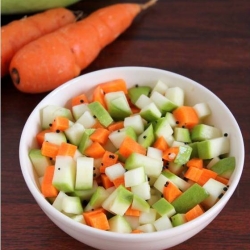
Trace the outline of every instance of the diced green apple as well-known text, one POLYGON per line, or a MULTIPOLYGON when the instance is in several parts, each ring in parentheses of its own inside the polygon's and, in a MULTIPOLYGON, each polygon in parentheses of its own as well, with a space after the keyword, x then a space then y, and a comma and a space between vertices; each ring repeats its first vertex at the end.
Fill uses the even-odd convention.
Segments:
POLYGON ((127 159, 125 163, 125 169, 129 170, 143 166, 145 171, 146 175, 150 177, 158 177, 160 174, 162 170, 163 164, 162 160, 155 159, 138 153, 132 153, 127 159))
POLYGON ((65 196, 64 195, 62 202, 62 211, 66 212, 64 213, 75 214, 79 214, 83 213, 83 210, 80 198, 79 197, 65 196))
POLYGON ((55 170, 53 178, 52 183, 59 191, 70 192, 74 191, 76 174, 76 164, 73 158, 69 156, 57 156, 56 159, 55 166, 55 170))
POLYGON ((70 143, 71 143, 77 146, 79 145, 82 137, 85 130, 84 126, 82 124, 78 123, 74 123, 73 125, 64 131, 65 134, 70 143))
POLYGON ((112 232, 125 233, 131 233, 132 229, 130 225, 127 220, 123 216, 119 215, 116 215, 109 219, 109 223, 110 229, 108 230, 112 232))
POLYGON ((42 109, 41 112, 41 125, 43 129, 46 129, 50 127, 50 124, 52 124, 53 120, 58 116, 66 117, 67 118, 71 121, 73 121, 73 116, 70 110, 66 108, 54 105, 48 105, 42 109))
POLYGON ((135 130, 130 126, 124 128, 117 130, 116 130, 110 133, 109 138, 113 145, 118 149, 119 149, 121 144, 125 138, 126 137, 128 136, 129 137, 136 141, 137 140, 137 136, 135 130))
POLYGON ((221 159, 210 168, 211 170, 215 172, 219 175, 225 178, 229 179, 234 171, 236 164, 236 160, 234 156, 230 156, 232 157, 228 157, 221 159))
POLYGON ((230 141, 228 137, 218 137, 220 138, 216 138, 203 141, 199 142, 197 145, 198 152, 199 158, 204 159, 211 159, 218 156, 229 153, 230 149, 230 141))
POLYGON ((139 97, 143 94, 146 96, 148 96, 151 90, 151 87, 147 86, 134 86, 136 87, 132 87, 128 89, 128 95, 132 103, 135 104, 139 97))
POLYGON ((162 198, 160 199, 152 205, 152 208, 154 208, 160 216, 165 216, 170 217, 176 213, 174 206, 164 198, 162 198))
POLYGON ((125 118, 124 121, 124 127, 132 127, 137 135, 141 134, 144 130, 144 123, 142 117, 138 114, 131 116, 125 118))
POLYGON ((140 167, 126 171, 124 175, 125 187, 130 187, 138 185, 144 182, 145 180, 145 174, 144 167, 140 167))
POLYGON ((222 136, 222 133, 220 129, 213 126, 208 125, 204 124, 199 124, 195 126, 194 126, 191 132, 191 137, 192 141, 202 141, 210 139, 217 138, 222 136))
POLYGON ((113 121, 112 117, 111 116, 109 113, 99 102, 95 101, 95 102, 90 103, 89 102, 88 107, 93 115, 94 115, 103 126, 108 127, 113 121))
POLYGON ((52 162, 49 157, 43 156, 40 149, 31 149, 29 152, 29 157, 36 172, 38 176, 39 177, 43 176, 45 172, 46 167, 52 164, 52 162))
POLYGON ((172 223, 171 222, 171 221, 168 216, 165 215, 159 218, 154 222, 153 223, 153 224, 156 229, 156 231, 161 231, 169 229, 173 227, 172 223))
POLYGON ((75 186, 75 190, 87 190, 92 188, 93 186, 93 173, 94 163, 94 159, 89 157, 84 157, 78 157, 76 163, 76 175, 75 186))
POLYGON ((177 213, 185 213, 203 201, 208 197, 209 197, 209 194, 206 189, 200 186, 200 185, 196 183, 192 185, 188 188, 188 189, 175 199, 172 203, 177 213))

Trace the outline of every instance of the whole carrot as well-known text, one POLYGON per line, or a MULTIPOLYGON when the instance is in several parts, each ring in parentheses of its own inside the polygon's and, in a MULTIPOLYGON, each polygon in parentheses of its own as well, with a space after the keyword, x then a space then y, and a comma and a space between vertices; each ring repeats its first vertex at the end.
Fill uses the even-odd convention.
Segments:
POLYGON ((112 5, 98 10, 94 12, 84 19, 73 24, 67 25, 28 44, 18 51, 13 58, 10 65, 10 74, 14 84, 20 91, 28 93, 39 93, 49 91, 57 87, 67 81, 79 75, 82 69, 86 68, 98 55, 103 48, 114 40, 129 27, 136 16, 144 9, 156 2, 156 0, 151 0, 144 5, 129 3, 112 5))
POLYGON ((13 21, 8 24, 1 27, 1 53, 2 51, 1 60, 1 77, 8 74, 10 62, 15 53, 21 48, 28 43, 42 36, 66 25, 67 24, 75 22, 76 18, 73 12, 64 8, 56 8, 26 17, 19 20, 13 21))

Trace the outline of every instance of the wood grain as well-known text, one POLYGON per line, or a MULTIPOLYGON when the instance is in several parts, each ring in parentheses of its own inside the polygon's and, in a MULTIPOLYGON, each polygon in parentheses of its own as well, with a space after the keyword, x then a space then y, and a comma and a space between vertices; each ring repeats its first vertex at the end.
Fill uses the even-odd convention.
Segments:
MULTIPOLYGON (((231 0, 209 1, 159 0, 157 4, 140 15, 134 22, 132 26, 113 43, 106 47, 89 67, 82 71, 82 74, 109 67, 124 66, 146 66, 164 69, 184 75, 200 83, 211 90, 225 102, 237 120, 242 131, 246 149, 245 166, 239 185, 229 202, 216 219, 200 233, 172 250, 201 249, 209 250, 214 249, 245 250, 250 249, 250 200, 249 196, 250 180, 250 163, 249 149, 250 137, 249 132, 250 124, 249 120, 250 92, 250 4, 248 0, 231 0)), ((94 249, 71 238, 54 225, 45 215, 38 206, 29 191, 24 181, 20 168, 18 156, 19 141, 22 130, 29 115, 35 106, 45 97, 47 93, 32 95, 20 93, 13 85, 10 79, 8 75, 1 80, 2 92, 2 103, 1 107, 2 123, 2 241, 2 249, 11 250, 29 250, 52 249, 61 250, 76 249, 89 250, 94 249)), ((87 14, 101 7, 117 2, 104 0, 91 1, 84 0, 68 8, 75 10, 82 10, 87 14)), ((11 15, 7 16, 1 16, 3 25, 11 21, 22 17, 22 15, 11 15)))

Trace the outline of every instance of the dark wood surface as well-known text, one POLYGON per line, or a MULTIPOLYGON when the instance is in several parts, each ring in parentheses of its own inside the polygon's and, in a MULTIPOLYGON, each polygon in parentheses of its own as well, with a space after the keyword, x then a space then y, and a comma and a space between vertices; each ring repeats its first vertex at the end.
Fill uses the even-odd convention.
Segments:
MULTIPOLYGON (((250 182, 249 130, 250 126, 249 120, 250 51, 250 0, 208 0, 199 1, 195 0, 186 1, 182 0, 160 0, 157 4, 143 13, 134 21, 133 25, 114 42, 105 48, 98 57, 89 67, 82 71, 82 74, 100 69, 117 66, 146 66, 164 69, 184 75, 204 85, 222 99, 234 115, 238 122, 244 138, 246 149, 245 167, 238 187, 228 204, 214 221, 200 233, 184 243, 173 248, 174 250, 195 249, 238 249, 243 250, 250 249, 250 198, 249 194, 250 182)), ((2 96, 2 134, 2 179, 2 249, 11 250, 27 250, 54 249, 58 250, 75 249, 87 250, 94 249, 71 238, 55 226, 40 209, 25 184, 20 168, 18 154, 19 139, 26 120, 35 106, 45 97, 47 93, 32 95, 22 93, 15 89, 9 77, 1 78, 2 96)), ((96 1, 84 0, 68 8, 75 10, 82 10, 87 14, 99 8, 119 1, 100 0, 96 1)), ((9 16, 1 16, 3 25, 12 20, 20 18, 22 14, 9 16)))

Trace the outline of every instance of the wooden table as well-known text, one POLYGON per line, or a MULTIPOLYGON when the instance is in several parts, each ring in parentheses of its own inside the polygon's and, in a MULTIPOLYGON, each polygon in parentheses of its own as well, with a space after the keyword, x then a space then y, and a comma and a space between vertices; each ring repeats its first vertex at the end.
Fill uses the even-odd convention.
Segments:
MULTIPOLYGON (((105 68, 119 66, 144 66, 155 67, 175 72, 188 77, 200 83, 212 91, 224 101, 237 120, 242 131, 246 148, 245 168, 238 187, 228 204, 214 221, 200 233, 184 243, 173 248, 177 250, 192 249, 250 249, 250 200, 249 196, 250 180, 250 161, 249 150, 250 136, 249 131, 250 125, 249 121, 250 48, 250 4, 248 0, 210 1, 206 0, 200 1, 160 0, 157 4, 140 15, 134 22, 132 26, 113 43, 105 48, 98 57, 89 67, 82 71, 82 74, 105 68)), ((27 118, 35 106, 45 97, 47 93, 32 95, 22 93, 15 89, 9 77, 2 78, 2 206, 2 249, 30 250, 51 249, 62 250, 71 249, 94 249, 71 238, 54 225, 45 215, 38 206, 29 191, 24 181, 20 168, 18 154, 19 141, 22 130, 27 118)), ((101 7, 118 1, 91 1, 84 0, 70 7, 73 10, 82 10, 87 14, 101 7)), ((2 16, 2 25, 14 19, 20 18, 22 15, 2 16)))

